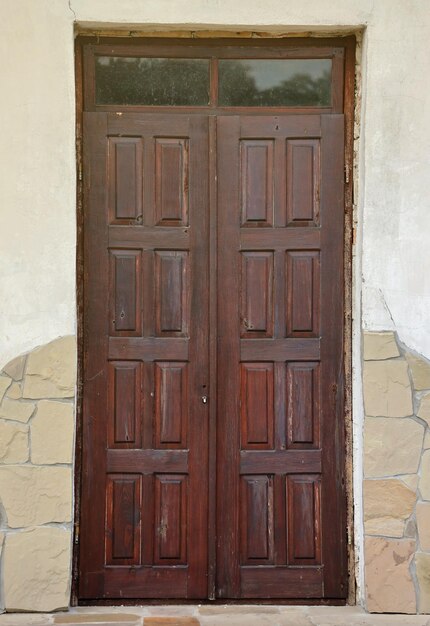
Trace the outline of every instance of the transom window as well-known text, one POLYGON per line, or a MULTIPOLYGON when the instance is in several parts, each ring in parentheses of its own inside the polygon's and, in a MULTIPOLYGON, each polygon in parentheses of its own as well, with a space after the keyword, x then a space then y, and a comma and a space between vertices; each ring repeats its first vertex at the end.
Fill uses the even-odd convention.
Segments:
MULTIPOLYGON (((117 104, 121 105, 178 106, 207 106, 211 104, 210 83, 210 61, 206 59, 191 59, 136 57, 97 56, 95 60, 96 104, 102 105, 117 104)), ((218 62, 217 83, 218 106, 331 106, 331 79, 332 59, 227 59, 218 62)))
POLYGON ((120 45, 92 44, 85 46, 86 81, 85 90, 86 110, 131 109, 152 107, 233 108, 286 108, 338 110, 342 104, 344 49, 329 47, 316 41, 314 47, 295 46, 289 41, 276 41, 271 47, 225 39, 225 44, 197 41, 177 41, 173 44, 157 41, 144 40, 141 44, 120 45))

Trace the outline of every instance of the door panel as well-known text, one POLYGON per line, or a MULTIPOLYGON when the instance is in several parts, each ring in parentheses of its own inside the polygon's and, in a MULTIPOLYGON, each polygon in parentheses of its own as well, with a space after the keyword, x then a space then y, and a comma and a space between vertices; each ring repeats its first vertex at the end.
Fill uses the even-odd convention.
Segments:
POLYGON ((207 406, 200 400, 208 384, 208 208, 208 120, 201 116, 85 113, 85 210, 85 356, 84 365, 82 529, 80 547, 80 598, 203 598, 207 596, 207 406))
POLYGON ((80 593, 81 599, 207 598, 209 567, 216 570, 216 596, 228 599, 346 598, 343 399, 343 115, 217 116, 217 156, 209 172, 209 118, 197 114, 85 113, 84 120, 85 211, 84 260, 83 484, 81 500, 80 593), (209 387, 208 341, 217 342, 217 397, 201 402, 209 387), (208 402, 216 404, 216 453, 209 466, 217 470, 209 476, 208 402), (216 509, 216 561, 208 563, 208 508, 216 509), (209 250, 209 222, 217 223, 216 250, 209 250), (218 199, 217 216, 209 214, 209 195, 218 199), (216 502, 208 500, 208 480, 216 484, 216 502), (209 312, 217 307, 217 326, 209 328, 209 312))
POLYGON ((287 116, 235 116, 218 118, 218 296, 218 427, 217 578, 220 598, 345 598, 345 526, 343 500, 342 356, 343 320, 343 115, 291 115, 287 116))

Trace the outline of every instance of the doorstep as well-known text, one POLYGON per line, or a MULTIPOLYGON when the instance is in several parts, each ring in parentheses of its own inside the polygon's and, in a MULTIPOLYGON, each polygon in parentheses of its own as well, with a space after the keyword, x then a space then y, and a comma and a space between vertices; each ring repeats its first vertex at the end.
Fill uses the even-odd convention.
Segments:
POLYGON ((188 605, 176 606, 121 607, 85 607, 73 608, 69 611, 47 614, 13 613, 0 615, 0 626, 374 626, 430 626, 430 615, 413 616, 388 614, 380 615, 367 614, 360 607, 308 607, 269 605, 188 605))

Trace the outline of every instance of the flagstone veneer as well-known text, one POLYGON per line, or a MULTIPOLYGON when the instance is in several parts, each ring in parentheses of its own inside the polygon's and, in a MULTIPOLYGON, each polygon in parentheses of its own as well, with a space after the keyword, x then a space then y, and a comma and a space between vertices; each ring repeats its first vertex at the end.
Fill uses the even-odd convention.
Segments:
MULTIPOLYGON (((3 575, 1 606, 10 611, 47 611, 68 607, 70 600, 72 518, 72 472, 76 367, 76 348, 74 337, 63 337, 9 362, 0 373, 0 565, 3 575)), ((407 351, 392 333, 366 333, 364 337, 364 402, 367 411, 364 430, 364 483, 365 581, 367 610, 374 612, 428 613, 430 609, 430 365, 424 358, 407 351)))
POLYGON ((3 578, 0 606, 9 611, 47 611, 68 607, 70 600, 72 519, 72 469, 74 426, 74 402, 76 378, 76 346, 74 337, 62 337, 8 363, 0 373, 0 542, 3 578))
POLYGON ((364 337, 364 357, 363 376, 365 416, 364 435, 364 482, 363 487, 364 509, 366 602, 368 610, 373 612, 426 613, 430 611, 430 429, 430 363, 419 355, 411 353, 402 346, 393 332, 365 332, 364 337))

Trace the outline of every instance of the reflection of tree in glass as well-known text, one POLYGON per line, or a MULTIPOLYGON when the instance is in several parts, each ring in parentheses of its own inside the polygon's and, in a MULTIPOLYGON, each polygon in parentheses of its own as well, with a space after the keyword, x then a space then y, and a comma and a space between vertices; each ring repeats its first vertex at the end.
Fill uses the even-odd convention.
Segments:
MULTIPOLYGON (((143 105, 207 105, 209 101, 209 62, 204 59, 171 59, 104 57, 96 60, 96 102, 100 104, 143 105)), ((219 105, 227 106, 330 106, 330 71, 325 71, 317 78, 303 72, 295 74, 290 78, 274 86, 263 89, 259 88, 249 66, 243 62, 230 60, 222 65, 219 78, 219 105)))
POLYGON ((296 73, 290 78, 272 87, 264 89, 259 89, 249 67, 242 63, 231 62, 224 64, 220 73, 219 92, 219 104, 227 106, 330 106, 330 88, 331 84, 329 71, 324 71, 320 77, 314 78, 309 74, 303 73, 296 73))
POLYGON ((219 75, 219 90, 218 101, 221 106, 250 106, 257 105, 256 98, 258 91, 254 78, 250 74, 247 66, 239 62, 230 61, 222 65, 222 69, 219 75))
POLYGON ((106 63, 105 58, 96 60, 96 102, 100 104, 116 104, 131 105, 135 104, 158 105, 207 105, 209 101, 209 61, 198 59, 159 59, 143 58, 127 59, 119 57, 110 57, 106 63))
POLYGON ((259 97, 266 105, 303 106, 330 106, 330 73, 325 71, 322 77, 314 78, 307 74, 296 74, 291 78, 282 82, 279 86, 261 92, 259 97))

